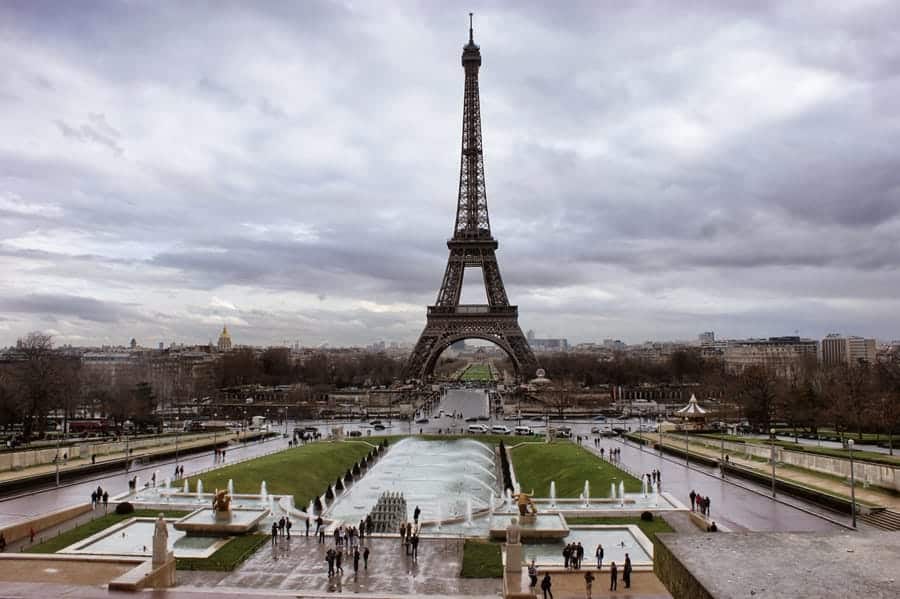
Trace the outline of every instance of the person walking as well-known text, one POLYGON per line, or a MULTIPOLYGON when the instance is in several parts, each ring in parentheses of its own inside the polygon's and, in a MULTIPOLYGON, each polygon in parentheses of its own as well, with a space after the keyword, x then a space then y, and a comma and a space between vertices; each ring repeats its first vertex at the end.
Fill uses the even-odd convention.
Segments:
POLYGON ((321 526, 318 530, 318 540, 319 538, 318 544, 325 544, 326 542, 325 538, 326 540, 325 528, 321 526))
POLYGON ((553 595, 551 590, 552 584, 551 578, 549 573, 545 573, 545 574, 541 582, 541 587, 543 594, 543 599, 553 599, 553 595))
POLYGON ((338 549, 336 553, 336 572, 343 574, 344 572, 342 567, 343 549, 338 549))
POLYGON ((691 510, 695 512, 695 503, 697 495, 695 491, 692 489, 689 494, 691 505, 691 510))
POLYGON ((580 569, 583 560, 584 554, 584 548, 579 540, 576 547, 576 569, 580 569))
POLYGON ((364 570, 367 570, 367 566, 370 553, 370 549, 366 546, 363 550, 362 557, 363 555, 364 570))
POLYGON ((358 569, 360 557, 360 553, 358 548, 355 548, 353 555, 353 565, 354 575, 358 575, 358 569))
POLYGON ((93 509, 95 508, 97 504, 97 500, 98 500, 96 491, 92 491, 91 496, 91 508, 93 509))
POLYGON ((615 562, 611 562, 610 569, 610 591, 617 590, 617 567, 615 562))
POLYGON ((282 516, 278 522, 278 527, 280 537, 285 535, 285 518, 282 516))
POLYGON ((405 522, 400 524, 400 528, 399 530, 401 545, 405 548, 407 543, 406 536, 406 524, 405 522))
POLYGON ((108 507, 109 496, 108 491, 104 490, 102 498, 104 507, 105 511, 108 507))
POLYGON ((315 534, 317 534, 318 535, 323 524, 323 520, 321 516, 318 516, 316 520, 316 527, 315 534))
POLYGON ((418 552, 419 538, 418 534, 414 534, 412 540, 412 554, 414 561, 417 561, 418 552))
POLYGON ((310 526, 310 518, 308 514, 305 520, 305 536, 307 537, 309 536, 310 526))
POLYGON ((602 563, 604 556, 604 550, 602 544, 598 544, 597 549, 596 547, 595 555, 597 563, 597 567, 598 571, 602 569, 602 563))
POLYGON ((418 505, 415 507, 414 514, 414 521, 417 525, 418 524, 419 518, 421 511, 418 505))
POLYGON ((271 529, 272 543, 273 545, 277 545, 278 529, 278 523, 273 521, 271 529))
POLYGON ((571 552, 571 544, 567 544, 562 551, 564 562, 564 567, 567 571, 569 569, 571 552))
POLYGON ((334 568, 335 554, 334 550, 329 548, 326 552, 326 560, 328 568, 328 576, 329 578, 333 577, 335 572, 334 568))
POLYGON ((291 534, 290 534, 292 526, 292 521, 288 518, 286 518, 285 523, 286 530, 286 534, 287 538, 290 538, 291 534))
POLYGON ((630 588, 631 575, 632 569, 631 561, 628 552, 625 555, 625 560, 623 568, 623 573, 622 578, 626 589, 630 588))
POLYGON ((593 574, 589 570, 584 574, 586 593, 586 598, 591 599, 592 595, 592 584, 595 578, 593 574))
POLYGON ((537 570, 535 565, 535 561, 533 558, 528 567, 528 574, 530 582, 529 585, 530 590, 534 593, 534 590, 537 584, 537 570))

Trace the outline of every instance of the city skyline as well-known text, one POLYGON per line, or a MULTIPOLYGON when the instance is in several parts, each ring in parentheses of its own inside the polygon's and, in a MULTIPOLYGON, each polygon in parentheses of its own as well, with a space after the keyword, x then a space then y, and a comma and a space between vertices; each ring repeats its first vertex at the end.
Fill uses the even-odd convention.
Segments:
MULTIPOLYGON (((0 224, 0 261, 5 275, 0 297, 0 347, 33 330, 49 331, 60 344, 204 343, 226 324, 239 345, 298 339, 305 345, 364 345, 380 339, 413 343, 424 323, 424 307, 434 301, 453 228, 463 85, 458 53, 469 32, 466 11, 443 5, 221 4, 214 13, 197 4, 30 3, 0 5, 8 76, 0 82, 0 224)), ((720 7, 699 3, 617 9, 586 2, 547 7, 515 3, 475 3, 475 30, 484 58, 481 88, 487 189, 507 289, 519 306, 522 328, 580 341, 694 339, 702 330, 733 338, 799 334, 817 340, 834 331, 886 340, 900 337, 896 327, 900 216, 897 188, 897 50, 889 39, 900 23, 900 8, 878 2, 827 10, 804 6, 720 7)))

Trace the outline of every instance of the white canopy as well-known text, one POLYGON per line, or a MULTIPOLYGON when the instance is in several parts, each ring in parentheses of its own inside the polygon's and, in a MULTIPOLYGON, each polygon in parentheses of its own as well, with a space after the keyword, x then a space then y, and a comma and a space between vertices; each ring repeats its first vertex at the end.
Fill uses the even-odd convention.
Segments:
POLYGON ((682 416, 698 416, 706 414, 707 411, 700 406, 697 402, 697 400, 694 394, 692 394, 691 398, 686 406, 676 411, 676 413, 682 416))

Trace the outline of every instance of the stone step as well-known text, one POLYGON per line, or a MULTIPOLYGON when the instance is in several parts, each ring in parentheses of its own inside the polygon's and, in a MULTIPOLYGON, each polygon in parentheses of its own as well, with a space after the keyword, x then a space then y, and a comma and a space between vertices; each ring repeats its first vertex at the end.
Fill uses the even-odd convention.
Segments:
POLYGON ((900 531, 900 514, 888 509, 860 516, 860 519, 870 525, 890 531, 900 531))

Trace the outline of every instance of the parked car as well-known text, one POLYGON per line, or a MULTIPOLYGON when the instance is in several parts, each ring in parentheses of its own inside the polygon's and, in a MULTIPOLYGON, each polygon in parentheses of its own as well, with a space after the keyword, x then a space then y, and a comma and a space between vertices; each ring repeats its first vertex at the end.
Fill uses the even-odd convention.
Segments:
POLYGON ((467 429, 469 433, 478 434, 484 434, 488 432, 487 426, 480 424, 470 424, 467 429))
POLYGON ((534 434, 533 430, 528 426, 517 426, 514 430, 516 435, 523 436, 529 436, 534 434))
POLYGON ((386 428, 383 424, 379 423, 373 426, 374 430, 376 430, 381 431, 386 429, 386 428))
POLYGON ((511 433, 511 431, 508 426, 502 425, 493 425, 491 428, 491 432, 495 434, 507 435, 511 433))
POLYGON ((429 421, 430 420, 426 417, 422 417, 415 420, 415 423, 422 424, 428 423, 429 421))
POLYGON ((362 436, 362 435, 361 431, 357 430, 353 430, 348 433, 348 435, 351 437, 358 437, 362 436))
POLYGON ((479 418, 475 417, 469 417, 465 419, 465 422, 477 422, 479 418))

